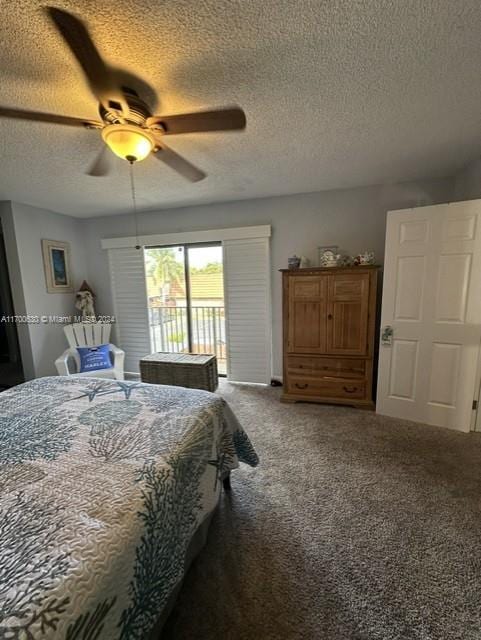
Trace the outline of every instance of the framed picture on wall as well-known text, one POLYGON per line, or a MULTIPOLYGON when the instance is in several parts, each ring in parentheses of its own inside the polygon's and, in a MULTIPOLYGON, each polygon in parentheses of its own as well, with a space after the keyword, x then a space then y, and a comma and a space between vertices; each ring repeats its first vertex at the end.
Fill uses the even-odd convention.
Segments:
POLYGON ((66 293, 73 292, 73 286, 71 278, 70 259, 70 244, 66 242, 52 240, 42 239, 42 247, 47 293, 66 293))

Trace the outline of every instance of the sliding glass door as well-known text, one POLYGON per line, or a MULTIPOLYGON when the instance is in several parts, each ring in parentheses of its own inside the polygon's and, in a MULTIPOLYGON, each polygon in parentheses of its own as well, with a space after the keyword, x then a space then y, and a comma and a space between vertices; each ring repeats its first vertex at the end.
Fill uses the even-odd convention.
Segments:
POLYGON ((185 251, 183 246, 145 248, 145 265, 149 318, 150 336, 152 351, 177 352, 189 351, 189 332, 187 308, 185 264, 185 251))
POLYGON ((150 338, 153 351, 204 353, 215 353, 218 360, 219 373, 226 374, 226 344, 222 247, 220 243, 145 248, 145 267, 149 314, 150 338))

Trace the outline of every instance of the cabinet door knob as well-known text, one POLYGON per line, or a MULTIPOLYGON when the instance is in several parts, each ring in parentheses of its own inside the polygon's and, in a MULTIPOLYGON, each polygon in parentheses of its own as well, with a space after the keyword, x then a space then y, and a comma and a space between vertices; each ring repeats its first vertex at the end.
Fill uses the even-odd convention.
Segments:
POLYGON ((344 386, 343 389, 346 393, 353 393, 357 391, 357 387, 350 387, 344 386))
POLYGON ((328 314, 328 316, 327 316, 329 320, 332 320, 333 319, 333 315, 332 314, 328 314))
POLYGON ((297 383, 295 384, 296 388, 301 389, 306 389, 308 387, 308 383, 302 384, 297 383))

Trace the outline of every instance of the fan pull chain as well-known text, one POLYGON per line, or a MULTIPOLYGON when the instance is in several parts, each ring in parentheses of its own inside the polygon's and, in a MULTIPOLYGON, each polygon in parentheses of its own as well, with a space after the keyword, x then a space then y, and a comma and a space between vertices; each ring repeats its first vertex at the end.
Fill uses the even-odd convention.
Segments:
POLYGON ((138 214, 137 207, 135 186, 134 177, 133 162, 130 162, 129 164, 131 192, 134 216, 135 233, 135 237, 136 243, 135 248, 140 251, 141 247, 139 242, 138 227, 138 214))

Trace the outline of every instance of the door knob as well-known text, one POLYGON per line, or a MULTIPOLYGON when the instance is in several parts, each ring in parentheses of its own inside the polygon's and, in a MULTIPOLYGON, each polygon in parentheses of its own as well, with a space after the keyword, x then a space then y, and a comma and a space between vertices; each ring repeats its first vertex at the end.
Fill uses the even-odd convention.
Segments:
POLYGON ((382 345, 387 346, 391 346, 392 344, 393 331, 393 327, 389 325, 386 325, 382 330, 381 337, 381 341, 382 345))

